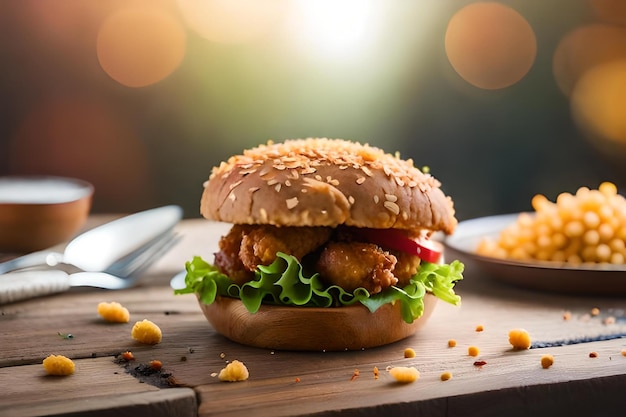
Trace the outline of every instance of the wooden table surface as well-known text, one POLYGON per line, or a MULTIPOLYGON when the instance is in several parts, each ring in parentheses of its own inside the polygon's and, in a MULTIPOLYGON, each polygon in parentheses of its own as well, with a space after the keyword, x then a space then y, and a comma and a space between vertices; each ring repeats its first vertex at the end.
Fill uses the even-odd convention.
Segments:
MULTIPOLYGON (((513 351, 508 342, 508 330, 525 327, 535 342, 563 340, 626 332, 625 298, 591 298, 538 293, 505 286, 468 269, 457 290, 464 300, 459 308, 440 301, 426 326, 414 336, 386 347, 348 352, 294 352, 265 350, 238 345, 215 333, 202 314, 194 295, 175 295, 168 285, 171 277, 195 254, 211 260, 219 238, 229 226, 196 218, 181 222, 178 228, 184 239, 146 273, 136 287, 120 291, 80 288, 64 293, 0 306, 0 416, 79 415, 113 416, 134 415, 169 416, 384 416, 394 415, 467 416, 588 415, 623 415, 626 403, 622 390, 626 387, 626 339, 618 338, 595 342, 513 351), (163 331, 163 342, 154 346, 141 345, 129 335, 134 322, 146 318, 156 323, 163 331), (49 354, 62 354, 76 361, 76 374, 66 377, 47 377, 40 362, 49 354), (131 323, 119 324, 104 323, 95 309, 100 301, 119 301, 131 311, 131 323), (215 376, 230 360, 242 360, 251 373, 247 382, 221 383, 215 376), (385 371, 388 366, 415 366, 422 376, 415 383, 399 384, 385 371), (160 360, 163 366, 159 374, 144 375, 150 360, 160 360), (137 359, 129 363, 118 363, 118 354, 131 350, 137 359), (554 366, 542 369, 540 359, 545 353, 554 355, 554 366), (468 346, 480 347, 479 357, 468 356, 468 346), (404 348, 414 348, 416 357, 404 358, 404 348), (452 379, 442 382, 440 375, 451 371, 452 379), (448 339, 456 339, 456 347, 448 347, 448 339), (589 313, 594 307, 600 309, 597 317, 589 313), (380 369, 380 378, 374 378, 374 367, 380 369), (564 312, 571 312, 570 320, 564 320, 564 312), (59 336, 72 333, 72 339, 59 336)), ((100 217, 93 217, 91 225, 104 220, 100 217)))

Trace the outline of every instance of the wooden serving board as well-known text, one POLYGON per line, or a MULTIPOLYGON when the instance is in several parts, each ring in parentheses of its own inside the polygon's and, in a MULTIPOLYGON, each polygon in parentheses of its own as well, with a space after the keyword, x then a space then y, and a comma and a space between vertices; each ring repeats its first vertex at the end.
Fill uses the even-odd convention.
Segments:
POLYGON ((618 339, 516 351, 508 344, 508 330, 525 327, 535 342, 563 340, 626 332, 624 299, 562 296, 519 290, 473 276, 457 285, 464 302, 458 308, 439 301, 427 324, 413 336, 384 347, 346 352, 297 352, 252 348, 232 342, 212 330, 193 295, 174 295, 166 283, 194 254, 209 255, 214 248, 204 243, 208 236, 219 237, 220 227, 201 220, 185 220, 180 226, 184 241, 148 272, 137 288, 114 292, 91 289, 75 289, 68 293, 0 306, 0 416, 70 415, 241 416, 316 416, 325 415, 384 416, 401 414, 445 416, 558 415, 569 413, 592 415, 622 415, 626 400, 621 392, 626 384, 626 339, 618 339), (157 323, 163 331, 163 342, 155 346, 142 345, 130 338, 132 323, 145 318, 157 323), (40 361, 52 353, 66 355, 76 361, 77 373, 68 377, 46 377, 40 361), (105 323, 97 316, 96 307, 99 301, 119 301, 131 311, 131 323, 120 324, 105 323), (247 382, 221 383, 215 376, 230 360, 242 360, 251 373, 247 382), (415 383, 399 384, 385 371, 388 366, 413 366, 419 370, 421 377, 415 383), (153 359, 163 363, 162 371, 146 377, 137 373, 153 359), (137 360, 119 364, 118 353, 131 350, 137 360), (554 366, 542 369, 540 359, 545 353, 554 355, 554 366), (478 357, 468 356, 469 345, 481 349, 478 357), (404 358, 405 347, 415 349, 415 358, 404 358), (449 381, 439 379, 443 371, 453 374, 449 381), (604 323, 609 316, 617 318, 614 324, 604 323), (596 316, 589 315, 594 306, 601 312, 596 316), (456 339, 456 347, 448 347, 449 339, 456 339), (570 320, 564 320, 565 311, 572 313, 570 320), (58 335, 72 333, 71 340, 58 335))

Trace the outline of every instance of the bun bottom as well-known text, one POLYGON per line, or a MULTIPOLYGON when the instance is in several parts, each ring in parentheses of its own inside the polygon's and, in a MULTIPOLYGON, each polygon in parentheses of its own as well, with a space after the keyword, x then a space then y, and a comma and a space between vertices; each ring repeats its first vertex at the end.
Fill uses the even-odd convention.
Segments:
POLYGON ((424 326, 434 309, 438 298, 428 292, 424 299, 424 311, 422 316, 410 324, 403 321, 399 303, 382 305, 374 314, 360 304, 345 307, 329 308, 316 308, 262 305, 258 312, 250 314, 240 300, 218 296, 214 302, 208 305, 198 301, 205 316, 217 332, 229 339, 241 344, 255 347, 282 350, 315 351, 333 351, 358 350, 385 345, 401 340, 411 335, 424 326))

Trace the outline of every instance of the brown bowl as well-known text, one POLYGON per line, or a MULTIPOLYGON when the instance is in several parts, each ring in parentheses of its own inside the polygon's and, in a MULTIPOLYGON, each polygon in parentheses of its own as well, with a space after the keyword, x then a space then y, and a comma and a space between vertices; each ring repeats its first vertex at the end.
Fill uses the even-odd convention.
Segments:
POLYGON ((91 208, 92 199, 94 188, 90 183, 76 179, 47 176, 9 176, 0 178, 0 251, 19 253, 29 252, 48 248, 66 241, 73 237, 85 223, 91 208))
POLYGON ((399 303, 383 305, 373 313, 361 304, 346 307, 328 308, 297 307, 262 305, 257 313, 251 315, 240 300, 218 296, 214 303, 208 305, 198 301, 205 316, 217 332, 234 341, 246 345, 263 348, 282 350, 317 351, 333 351, 358 350, 380 346, 398 341, 412 335, 424 326, 434 309, 438 298, 427 292, 424 301, 424 314, 410 325, 402 320, 399 303))

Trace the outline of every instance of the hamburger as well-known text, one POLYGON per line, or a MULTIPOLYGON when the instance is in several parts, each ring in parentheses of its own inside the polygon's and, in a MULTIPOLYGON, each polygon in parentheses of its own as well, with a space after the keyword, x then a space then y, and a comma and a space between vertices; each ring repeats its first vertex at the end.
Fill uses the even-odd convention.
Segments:
POLYGON ((234 156, 212 169, 201 196, 200 213, 206 219, 233 224, 230 231, 219 239, 219 250, 210 261, 197 256, 186 263, 186 287, 176 293, 195 293, 205 315, 217 332, 239 343, 265 348, 297 350, 353 350, 388 344, 411 335, 424 324, 438 299, 457 305, 461 299, 454 291, 454 284, 462 278, 463 264, 458 261, 443 264, 442 245, 430 238, 436 232, 452 234, 457 224, 452 200, 442 192, 440 182, 429 174, 415 167, 412 160, 406 160, 369 145, 340 139, 308 138, 261 145, 234 156))

